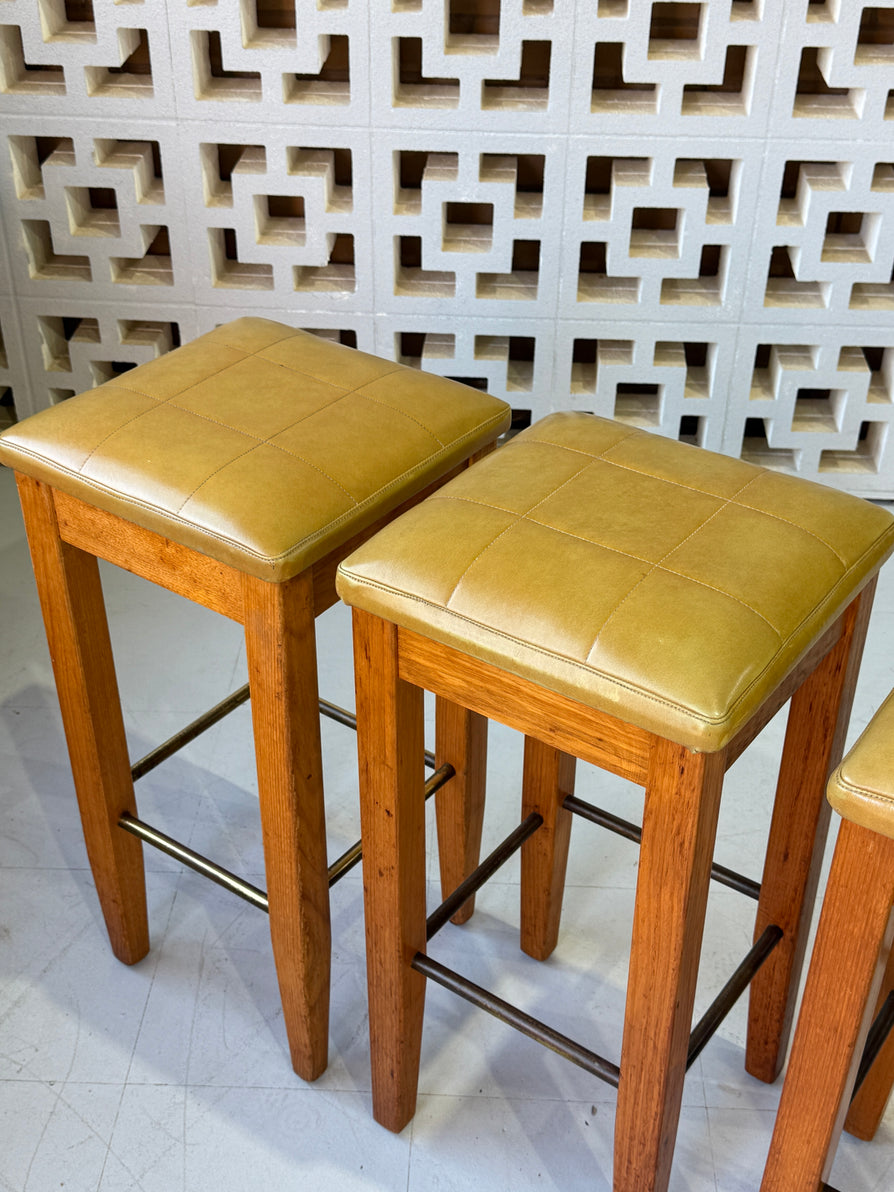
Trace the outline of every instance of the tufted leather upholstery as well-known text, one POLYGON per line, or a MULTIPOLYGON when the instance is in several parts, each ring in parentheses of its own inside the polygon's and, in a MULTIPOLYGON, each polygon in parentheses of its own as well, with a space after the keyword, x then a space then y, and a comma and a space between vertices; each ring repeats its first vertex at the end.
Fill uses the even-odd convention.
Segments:
POLYGON ((829 801, 841 816, 877 833, 894 838, 894 692, 892 692, 830 779, 828 790, 829 801))
POLYGON ((0 436, 0 462, 166 537, 261 578, 279 581, 295 575, 468 457, 508 425, 511 411, 505 403, 459 384, 324 341, 317 337, 262 318, 243 318, 218 328, 173 352, 20 423, 0 436))
POLYGON ((338 571, 337 590, 345 601, 696 750, 719 750, 735 735, 894 547, 894 518, 882 509, 845 494, 586 414, 551 414, 389 526, 345 560, 338 571))

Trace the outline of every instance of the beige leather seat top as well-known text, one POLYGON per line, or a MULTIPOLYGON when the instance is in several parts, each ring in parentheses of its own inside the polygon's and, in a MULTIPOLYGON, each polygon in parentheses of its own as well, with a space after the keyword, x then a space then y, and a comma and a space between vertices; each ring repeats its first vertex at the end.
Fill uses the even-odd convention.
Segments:
POLYGON ((0 436, 0 461, 97 506, 233 566, 266 579, 281 580, 298 573, 461 462, 510 423, 508 405, 472 388, 344 347, 266 319, 243 318, 220 327, 185 346, 21 422, 0 436))
POLYGON ((697 750, 716 751, 730 740, 894 548, 894 519, 885 510, 836 491, 586 414, 566 413, 548 416, 376 535, 341 564, 336 584, 343 600, 697 750))
POLYGON ((828 790, 829 801, 840 815, 878 833, 894 838, 894 692, 892 692, 830 779, 828 790))

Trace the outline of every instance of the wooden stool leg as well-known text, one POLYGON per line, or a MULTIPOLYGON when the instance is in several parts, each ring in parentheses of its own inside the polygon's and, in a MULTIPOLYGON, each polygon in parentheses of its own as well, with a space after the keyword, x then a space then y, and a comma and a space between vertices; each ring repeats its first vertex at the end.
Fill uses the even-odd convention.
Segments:
POLYGON ((845 612, 841 639, 792 697, 755 925, 755 940, 770 924, 777 924, 785 934, 751 984, 745 1069, 758 1079, 773 1083, 784 1065, 831 812, 824 793, 830 772, 841 759, 874 590, 874 580, 845 612))
MULTIPOLYGON (((860 1088, 851 1102, 844 1126, 845 1130, 852 1135, 863 1140, 870 1140, 874 1137, 886 1109, 894 1083, 894 1030, 892 1030, 875 1059, 860 1088)), ((873 1014, 873 1018, 877 1015, 889 993, 894 992, 894 949, 892 949, 873 1014)))
POLYGON ((304 1080, 313 1080, 324 1070, 327 1061, 330 966, 330 933, 327 862, 312 583, 308 572, 283 584, 271 583, 244 576, 244 618, 272 943, 293 1067, 304 1080))
POLYGON ((522 817, 535 812, 542 816, 543 824, 521 847, 521 948, 537 960, 545 960, 557 946, 571 828, 572 814, 563 807, 563 802, 574 790, 576 759, 531 737, 525 737, 522 817))
POLYGON ((133 783, 96 557, 60 541, 51 488, 19 474, 18 485, 55 678, 88 855, 113 952, 122 961, 131 965, 147 954, 149 942, 142 846, 138 840, 117 826, 124 811, 136 815, 133 783))
POLYGON ((635 905, 614 1144, 614 1192, 663 1192, 668 1185, 681 1101, 725 758, 724 753, 696 754, 670 742, 656 738, 649 769, 635 905))
POLYGON ((830 1170, 847 1105, 847 1096, 855 1078, 894 929, 894 841, 846 821, 841 825, 799 1020, 763 1181, 762 1192, 817 1192, 830 1170))
POLYGON ((361 610, 354 609, 355 676, 357 699, 358 740, 373 1107, 374 1118, 388 1129, 399 1132, 414 1114, 418 1080, 425 987, 425 978, 410 966, 416 952, 426 950, 425 850, 423 708, 422 691, 398 678, 397 627, 361 610))
MULTIPOLYGON (((442 898, 446 898, 476 867, 479 861, 485 801, 487 746, 487 719, 481 715, 467 710, 440 696, 436 700, 436 768, 448 763, 455 769, 455 776, 435 795, 442 898)), ((470 918, 474 909, 474 896, 452 918, 452 923, 461 924, 470 918)))

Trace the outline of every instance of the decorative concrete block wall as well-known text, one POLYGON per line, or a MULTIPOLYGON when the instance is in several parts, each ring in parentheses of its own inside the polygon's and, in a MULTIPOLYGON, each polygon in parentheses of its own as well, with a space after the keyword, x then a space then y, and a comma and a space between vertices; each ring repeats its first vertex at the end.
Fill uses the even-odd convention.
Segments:
POLYGON ((871 496, 894 498, 894 0, 325 0, 0 0, 0 423, 59 401, 244 312, 263 314, 488 389, 535 418, 560 407, 589 410, 871 496))

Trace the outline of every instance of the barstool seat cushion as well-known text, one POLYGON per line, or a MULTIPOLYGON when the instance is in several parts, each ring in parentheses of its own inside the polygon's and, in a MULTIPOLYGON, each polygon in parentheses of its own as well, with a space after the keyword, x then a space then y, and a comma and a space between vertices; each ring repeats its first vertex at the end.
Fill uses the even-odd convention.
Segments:
POLYGON ((892 692, 831 777, 828 788, 828 800, 841 816, 877 833, 894 839, 894 692, 892 692))
POLYGON ((880 507, 831 489, 583 413, 547 416, 378 534, 343 561, 336 581, 344 601, 695 750, 718 751, 735 735, 894 548, 894 518, 880 507))
POLYGON ((250 317, 228 323, 174 351, 36 415, 5 432, 0 441, 0 460, 69 494, 250 574, 277 582, 299 573, 467 458, 510 423, 508 405, 467 386, 350 349, 267 319, 250 317))

